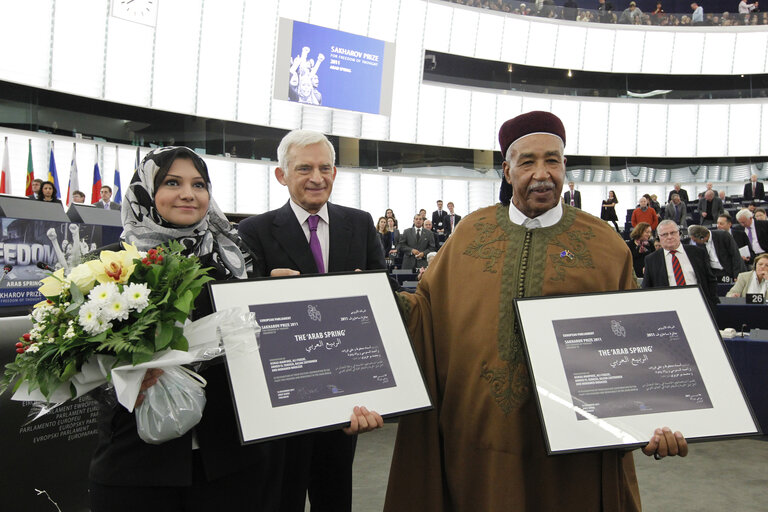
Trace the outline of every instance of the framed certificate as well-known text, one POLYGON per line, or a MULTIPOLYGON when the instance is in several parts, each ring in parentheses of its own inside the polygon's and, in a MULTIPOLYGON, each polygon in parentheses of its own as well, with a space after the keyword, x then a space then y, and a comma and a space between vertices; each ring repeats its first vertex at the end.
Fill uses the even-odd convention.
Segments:
POLYGON ((689 286, 606 293, 518 299, 515 303, 549 454, 602 449, 621 446, 632 447, 646 445, 656 428, 666 426, 682 432, 689 441, 754 434, 759 434, 760 430, 699 287, 689 286))
POLYGON ((267 440, 314 430, 338 428, 347 425, 354 406, 361 405, 388 417, 429 409, 431 402, 386 273, 375 271, 210 283, 214 309, 240 308, 254 313, 260 328, 256 343, 243 342, 242 336, 224 336, 226 361, 243 443, 267 440))

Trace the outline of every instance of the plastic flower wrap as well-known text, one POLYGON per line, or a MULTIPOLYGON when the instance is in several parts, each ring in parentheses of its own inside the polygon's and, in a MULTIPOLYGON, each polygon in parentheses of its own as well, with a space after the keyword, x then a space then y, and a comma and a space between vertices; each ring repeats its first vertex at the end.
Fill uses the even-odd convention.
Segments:
POLYGON ((172 350, 187 352, 188 344, 183 327, 204 284, 211 280, 196 257, 183 255, 181 243, 172 242, 143 254, 127 243, 122 251, 102 251, 98 258, 76 266, 67 273, 61 268, 43 280, 40 289, 46 300, 36 305, 31 315, 33 328, 21 337, 16 346, 17 357, 7 365, 0 386, 0 393, 13 384, 14 392, 24 384, 28 393, 38 390, 49 402, 56 391, 60 397, 62 387, 67 387, 71 398, 82 392, 76 381, 89 373, 82 368, 88 363, 96 366, 95 356, 104 356, 97 362, 103 367, 107 363, 103 376, 118 365, 138 365, 153 360, 157 353, 172 350))

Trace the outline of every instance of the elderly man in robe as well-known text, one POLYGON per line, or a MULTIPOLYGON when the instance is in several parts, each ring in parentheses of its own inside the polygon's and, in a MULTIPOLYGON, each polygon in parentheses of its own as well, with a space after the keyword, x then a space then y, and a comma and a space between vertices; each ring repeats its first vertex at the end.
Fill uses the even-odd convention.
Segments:
MULTIPOLYGON (((429 412, 401 417, 387 492, 385 511, 564 510, 636 511, 641 508, 632 452, 618 449, 548 456, 513 306, 514 298, 629 289, 636 287, 631 255, 625 243, 602 220, 559 201, 565 176, 565 129, 560 119, 548 112, 529 112, 503 123, 499 135, 504 175, 500 193, 501 204, 477 210, 464 218, 434 259, 414 294, 402 293, 399 297, 435 408, 429 412)), ((647 456, 687 455, 688 447, 683 435, 666 427, 648 433, 650 440, 642 450, 647 456)))

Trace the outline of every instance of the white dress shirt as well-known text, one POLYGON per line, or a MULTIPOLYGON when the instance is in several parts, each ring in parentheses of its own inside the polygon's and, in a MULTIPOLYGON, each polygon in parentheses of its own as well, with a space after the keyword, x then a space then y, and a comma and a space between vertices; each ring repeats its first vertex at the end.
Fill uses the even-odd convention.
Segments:
MULTIPOLYGON (((327 203, 316 213, 320 218, 317 227, 317 235, 322 250, 324 267, 328 273, 329 249, 329 219, 327 203)), ((310 239, 310 233, 308 219, 311 214, 305 210, 291 199, 289 203, 306 237, 308 244, 310 239)))
MULTIPOLYGON (((681 244, 674 250, 678 251, 675 254, 681 266, 686 283, 686 285, 691 285, 698 284, 695 273, 686 252, 681 244)), ((672 266, 672 255, 670 251, 664 249, 665 260, 669 285, 672 286, 676 286, 676 282, 672 266)))
POLYGON ((753 218, 751 225, 744 230, 747 235, 748 239, 750 238, 750 231, 751 233, 751 238, 752 242, 751 243, 752 249, 755 254, 759 254, 765 252, 765 248, 761 247, 758 240, 755 223, 755 221, 753 218))
POLYGON ((719 270, 723 270, 723 267, 719 261, 713 241, 713 237, 710 233, 710 236, 706 244, 706 249, 708 253, 710 262, 710 266, 714 269, 719 270))
POLYGON ((520 225, 529 229, 533 229, 553 226, 559 222, 563 213, 561 203, 558 201, 555 207, 544 213, 534 218, 530 218, 523 214, 510 200, 509 211, 510 220, 513 224, 520 225))

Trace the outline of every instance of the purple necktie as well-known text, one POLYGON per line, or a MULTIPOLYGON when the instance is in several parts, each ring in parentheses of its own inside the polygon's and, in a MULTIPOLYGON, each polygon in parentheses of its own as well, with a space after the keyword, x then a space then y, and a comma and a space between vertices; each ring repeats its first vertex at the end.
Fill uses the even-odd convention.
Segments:
POLYGON ((317 228, 320 217, 317 215, 310 215, 307 220, 310 232, 310 248, 317 266, 318 273, 325 273, 322 250, 319 239, 317 235, 317 228))
POLYGON ((748 236, 750 248, 753 244, 753 238, 752 231, 751 227, 747 228, 746 229, 748 236))

